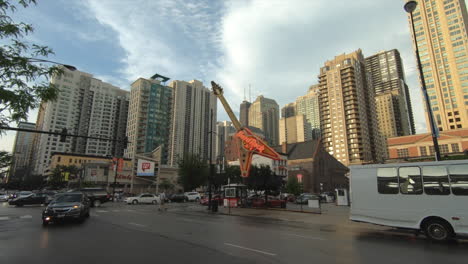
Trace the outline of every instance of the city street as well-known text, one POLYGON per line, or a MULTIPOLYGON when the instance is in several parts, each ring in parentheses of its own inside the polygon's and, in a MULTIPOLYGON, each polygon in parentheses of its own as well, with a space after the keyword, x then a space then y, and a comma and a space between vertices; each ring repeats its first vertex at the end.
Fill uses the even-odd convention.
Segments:
MULTIPOLYGON (((317 222, 322 215, 281 212, 281 214, 292 214, 287 221, 268 217, 262 217, 231 215, 208 213, 205 208, 193 203, 177 204, 170 204, 167 212, 158 212, 156 207, 151 205, 133 205, 105 203, 101 208, 93 208, 89 219, 83 223, 66 223, 42 227, 40 216, 44 207, 39 206, 11 207, 5 203, 0 206, 0 263, 135 263, 144 262, 173 263, 375 263, 451 263, 465 263, 468 256, 468 241, 464 240, 447 244, 435 244, 428 241, 421 235, 416 237, 413 232, 403 232, 371 225, 336 221, 317 222), (314 219, 310 222, 301 221, 309 217, 314 219)), ((263 210, 268 216, 276 212, 268 210, 263 210)), ((261 210, 245 209, 260 214, 261 210)))

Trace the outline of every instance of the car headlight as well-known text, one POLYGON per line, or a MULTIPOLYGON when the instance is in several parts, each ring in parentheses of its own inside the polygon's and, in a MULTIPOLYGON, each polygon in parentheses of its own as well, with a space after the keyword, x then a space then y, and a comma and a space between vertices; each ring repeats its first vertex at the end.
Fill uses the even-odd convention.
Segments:
POLYGON ((81 206, 79 205, 75 205, 70 209, 75 210, 77 210, 81 208, 81 206))

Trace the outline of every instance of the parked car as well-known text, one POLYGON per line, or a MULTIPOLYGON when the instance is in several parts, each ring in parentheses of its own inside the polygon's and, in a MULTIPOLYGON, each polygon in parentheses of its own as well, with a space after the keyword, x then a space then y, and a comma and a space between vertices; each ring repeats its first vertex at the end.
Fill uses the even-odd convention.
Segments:
POLYGON ((9 201, 7 200, 11 197, 10 196, 9 194, 0 194, 0 202, 4 202, 9 201))
POLYGON ((42 214, 42 222, 43 226, 47 226, 50 222, 54 222, 72 219, 83 221, 90 216, 90 206, 91 202, 84 193, 80 192, 69 192, 60 195, 50 202, 50 203, 45 209, 42 214))
POLYGON ((197 192, 188 192, 184 193, 185 196, 187 201, 194 201, 198 202, 201 198, 200 194, 197 192))
POLYGON ((126 198, 125 202, 128 204, 137 204, 141 203, 152 204, 157 204, 161 201, 159 201, 159 197, 157 195, 146 193, 144 193, 137 196, 131 197, 126 198))
POLYGON ((186 194, 181 193, 179 194, 174 194, 169 198, 171 202, 185 202, 187 199, 185 195, 186 194))
POLYGON ((30 191, 19 191, 14 193, 10 196, 10 199, 13 199, 21 197, 29 196, 29 195, 33 193, 30 191))
MULTIPOLYGON (((217 202, 219 206, 223 204, 223 197, 222 199, 221 195, 213 195, 212 197, 212 201, 217 202)), ((200 200, 200 204, 202 205, 206 205, 207 206, 209 202, 209 198, 210 197, 206 196, 200 200)))
POLYGON ((67 192, 81 192, 85 194, 88 198, 89 199, 91 204, 89 205, 92 207, 99 207, 101 204, 106 202, 110 200, 110 194, 103 188, 96 187, 94 188, 84 188, 77 190, 71 190, 67 192))
POLYGON ((32 193, 26 196, 19 196, 9 201, 9 205, 14 205, 18 207, 25 205, 45 204, 46 203, 47 195, 42 193, 32 193))
POLYGON ((318 195, 314 194, 310 194, 306 193, 308 194, 302 194, 298 197, 296 199, 295 203, 298 204, 308 204, 308 200, 320 200, 320 197, 318 195))
POLYGON ((286 203, 287 203, 284 199, 280 199, 272 196, 269 196, 267 202, 267 207, 273 207, 286 208, 286 203))

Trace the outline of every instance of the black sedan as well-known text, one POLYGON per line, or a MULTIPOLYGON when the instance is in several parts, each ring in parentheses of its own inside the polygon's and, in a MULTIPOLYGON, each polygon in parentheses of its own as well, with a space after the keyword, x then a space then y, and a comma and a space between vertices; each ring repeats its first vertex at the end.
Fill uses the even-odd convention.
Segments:
POLYGON ((47 200, 47 194, 39 193, 31 193, 30 195, 17 197, 9 201, 9 205, 14 205, 18 207, 20 207, 24 205, 28 205, 45 204, 47 200))
POLYGON ((182 193, 178 194, 175 194, 169 197, 169 200, 172 202, 185 202, 187 199, 187 197, 182 193))
POLYGON ((70 193, 65 193, 60 195, 50 202, 42 214, 42 222, 45 227, 51 222, 56 222, 69 219, 83 221, 90 216, 90 200, 86 196, 86 195, 80 192, 74 192, 70 193))

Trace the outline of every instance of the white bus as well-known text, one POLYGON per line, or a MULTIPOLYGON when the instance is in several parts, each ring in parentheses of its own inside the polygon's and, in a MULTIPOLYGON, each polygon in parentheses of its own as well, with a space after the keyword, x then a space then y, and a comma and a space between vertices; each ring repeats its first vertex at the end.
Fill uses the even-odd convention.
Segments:
POLYGON ((353 221, 366 222, 381 225, 403 228, 422 230, 428 238, 439 241, 452 239, 455 235, 468 235, 468 160, 458 160, 456 161, 422 162, 350 166, 351 198, 351 213, 349 218, 353 221))

